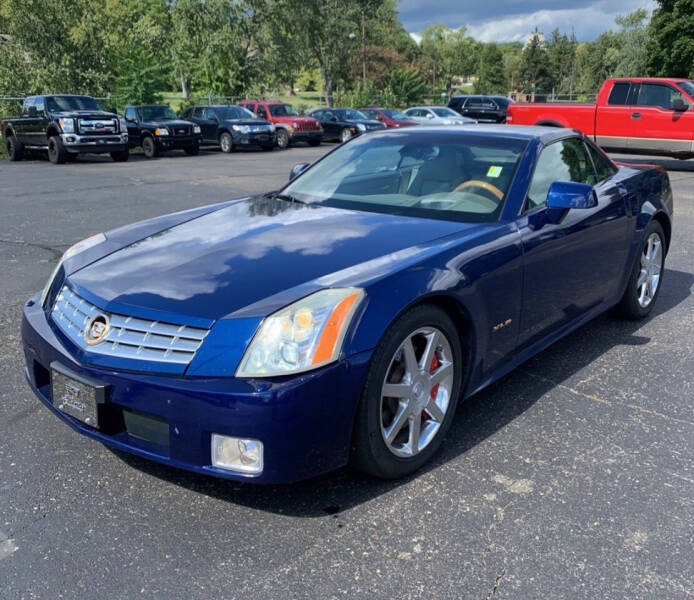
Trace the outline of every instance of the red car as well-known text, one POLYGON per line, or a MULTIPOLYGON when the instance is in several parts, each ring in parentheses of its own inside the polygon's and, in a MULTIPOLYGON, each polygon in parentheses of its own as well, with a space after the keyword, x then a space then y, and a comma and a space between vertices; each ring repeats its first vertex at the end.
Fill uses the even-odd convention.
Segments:
POLYGON ((319 146, 323 138, 323 130, 318 120, 312 117, 299 115, 298 111, 290 104, 277 101, 244 100, 238 104, 251 111, 261 119, 269 121, 275 125, 277 146, 283 149, 298 141, 303 141, 312 146, 319 146))
POLYGON ((395 109, 381 108, 372 107, 368 108, 358 109, 370 119, 377 120, 383 123, 388 128, 394 128, 418 125, 418 122, 408 118, 405 114, 395 109))
POLYGON ((606 150, 626 153, 664 155, 685 159, 694 157, 694 82, 685 79, 669 78, 623 78, 607 80, 601 88, 595 104, 515 103, 508 107, 507 123, 517 125, 545 125, 577 129, 589 136, 606 150))

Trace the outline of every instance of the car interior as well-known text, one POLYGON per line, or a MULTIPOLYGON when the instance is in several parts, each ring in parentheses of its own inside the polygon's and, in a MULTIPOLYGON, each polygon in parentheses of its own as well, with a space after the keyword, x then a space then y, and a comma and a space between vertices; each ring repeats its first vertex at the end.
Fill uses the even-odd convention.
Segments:
POLYGON ((326 170, 321 169, 320 175, 309 172, 295 183, 298 189, 292 189, 292 193, 303 194, 306 198, 379 205, 383 207, 439 210, 493 217, 500 211, 507 190, 513 178, 516 163, 524 147, 489 147, 448 143, 423 144, 419 142, 406 144, 398 143, 381 144, 355 148, 350 159, 341 159, 326 178, 326 170))

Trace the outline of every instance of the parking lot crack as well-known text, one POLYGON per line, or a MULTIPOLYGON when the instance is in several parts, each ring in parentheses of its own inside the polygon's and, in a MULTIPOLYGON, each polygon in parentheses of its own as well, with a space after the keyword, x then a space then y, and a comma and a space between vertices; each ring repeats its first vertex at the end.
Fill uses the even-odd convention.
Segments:
POLYGON ((694 422, 679 418, 631 404, 607 400, 596 395, 586 393, 543 376, 524 369, 519 369, 525 374, 538 380, 551 384, 557 388, 567 391, 574 395, 590 400, 597 403, 609 405, 621 406, 640 413, 660 418, 664 420, 670 421, 694 427, 694 422))
MULTIPOLYGON (((53 254, 53 258, 57 261, 61 256, 63 254, 63 250, 54 247, 50 245, 28 242, 24 240, 12 240, 4 239, 0 238, 0 244, 12 245, 14 246, 31 247, 43 250, 49 252, 53 254)), ((63 244, 60 246, 65 246, 68 244, 63 244)))

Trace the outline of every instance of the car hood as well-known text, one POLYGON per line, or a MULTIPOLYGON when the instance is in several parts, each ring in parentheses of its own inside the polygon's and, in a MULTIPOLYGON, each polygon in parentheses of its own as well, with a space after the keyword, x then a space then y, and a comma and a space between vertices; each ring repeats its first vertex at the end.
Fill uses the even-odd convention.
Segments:
POLYGON ((107 310, 139 315, 175 314, 205 320, 215 320, 253 306, 264 306, 255 312, 262 316, 326 284, 316 280, 322 277, 325 282, 337 272, 359 273, 358 266, 382 257, 389 258, 380 269, 395 269, 397 261, 392 254, 473 227, 461 223, 305 205, 265 197, 236 201, 217 210, 163 230, 113 252, 71 274, 68 279, 77 292, 87 296, 107 310))
POLYGON ((284 115, 282 116, 273 116, 273 120, 278 122, 290 124, 294 122, 304 124, 315 124, 319 123, 317 119, 313 117, 305 116, 290 116, 284 115))
POLYGON ((83 110, 74 110, 70 111, 51 111, 51 115, 58 117, 68 117, 84 119, 97 119, 104 120, 108 119, 110 120, 119 118, 117 114, 103 111, 83 110))
POLYGON ((346 119, 345 122, 355 124, 362 124, 370 128, 383 128, 386 126, 377 120, 361 119, 346 119))
POLYGON ((141 122, 140 126, 163 127, 191 126, 193 123, 184 120, 174 119, 169 120, 161 120, 141 122))
POLYGON ((248 118, 246 119, 226 119, 222 121, 222 124, 231 125, 259 125, 263 126, 272 125, 269 121, 258 119, 254 119, 248 118))

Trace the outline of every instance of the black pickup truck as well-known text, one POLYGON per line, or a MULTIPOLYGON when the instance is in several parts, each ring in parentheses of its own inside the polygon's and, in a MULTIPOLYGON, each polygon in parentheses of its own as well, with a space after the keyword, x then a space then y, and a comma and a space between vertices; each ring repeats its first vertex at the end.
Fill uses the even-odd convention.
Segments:
POLYGON ((50 161, 55 164, 61 164, 73 160, 81 153, 109 153, 116 162, 127 161, 129 156, 129 141, 125 121, 113 113, 104 111, 97 101, 89 96, 73 95, 28 96, 24 101, 21 116, 5 118, 0 123, 0 128, 10 160, 17 161, 23 158, 25 150, 47 150, 50 161))
POLYGON ((176 149, 182 149, 189 155, 198 155, 202 138, 200 125, 184 120, 180 120, 174 111, 167 105, 139 105, 137 106, 126 106, 124 116, 127 125, 130 147, 142 146, 145 157, 153 158, 166 151, 176 149))

